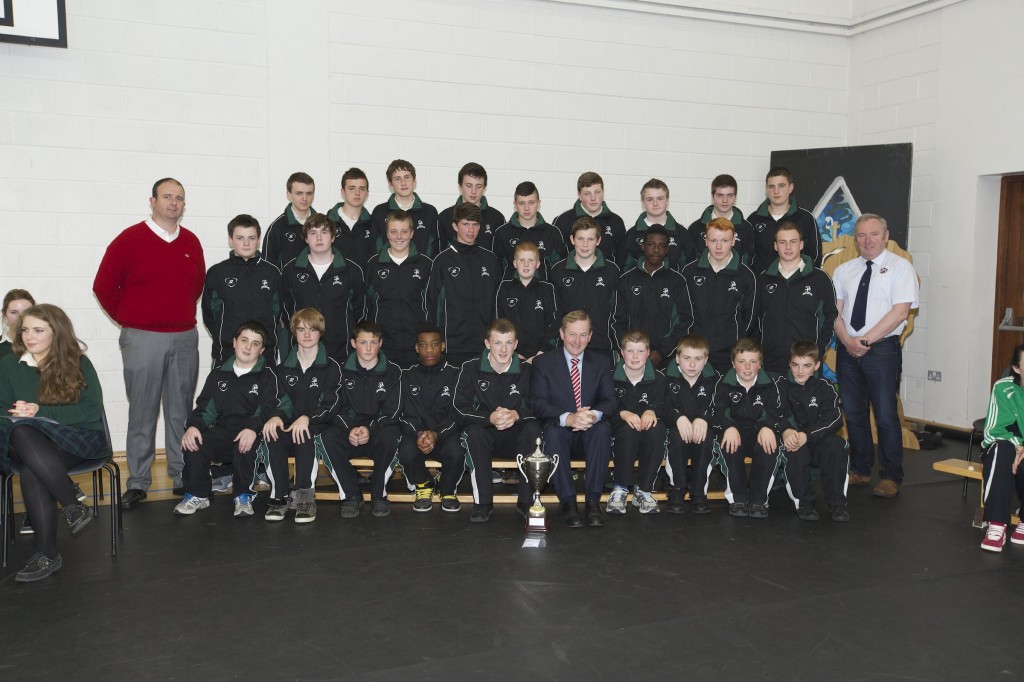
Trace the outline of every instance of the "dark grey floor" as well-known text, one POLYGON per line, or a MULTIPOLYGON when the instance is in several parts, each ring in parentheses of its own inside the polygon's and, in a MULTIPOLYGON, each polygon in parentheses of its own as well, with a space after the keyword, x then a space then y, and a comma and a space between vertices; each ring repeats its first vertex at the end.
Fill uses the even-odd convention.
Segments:
POLYGON ((721 503, 707 516, 630 513, 600 529, 563 529, 551 508, 553 526, 544 549, 522 549, 523 528, 512 507, 499 507, 492 524, 470 525, 467 512, 418 514, 398 504, 389 518, 341 521, 335 504, 320 504, 318 520, 309 526, 262 521, 263 496, 254 519, 234 519, 226 497, 192 518, 175 518, 172 502, 152 502, 126 514, 120 555, 110 558, 103 516, 81 538, 59 538, 66 566, 48 581, 23 586, 12 579, 31 552, 31 541, 20 535, 0 584, 0 619, 4 630, 0 678, 161 679, 528 680, 714 679, 721 680, 983 680, 1024 678, 1019 619, 1024 611, 1024 546, 1008 546, 1000 556, 980 551, 981 532, 970 525, 979 487, 972 482, 967 501, 960 498, 960 481, 931 471, 931 461, 963 455, 964 443, 952 441, 938 450, 906 454, 907 483, 897 500, 874 499, 864 487, 850 491, 851 523, 800 522, 783 496, 775 496, 768 520, 730 519, 721 503))

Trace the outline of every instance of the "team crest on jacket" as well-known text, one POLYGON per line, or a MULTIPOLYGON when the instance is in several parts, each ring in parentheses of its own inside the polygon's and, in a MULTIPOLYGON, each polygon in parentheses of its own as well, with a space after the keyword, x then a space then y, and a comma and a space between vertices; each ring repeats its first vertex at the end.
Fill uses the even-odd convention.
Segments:
POLYGON ((599 276, 596 281, 594 286, 597 287, 604 287, 606 286, 604 281, 603 276, 599 276))
POLYGON ((419 268, 415 268, 412 273, 411 277, 415 279, 422 279, 420 270, 419 268))
POLYGON ((261 281, 261 283, 260 290, 267 290, 269 291, 271 289, 269 285, 268 280, 265 279, 261 281))
POLYGON ((640 397, 638 402, 642 403, 649 404, 648 393, 644 392, 646 393, 642 393, 640 397))
POLYGON ((481 277, 485 276, 489 277, 490 275, 486 266, 481 266, 481 277))
POLYGON ((761 395, 757 395, 752 405, 755 406, 764 406, 763 400, 761 395))
POLYGON ((507 307, 511 308, 516 306, 518 302, 518 298, 507 298, 506 303, 507 307))
POLYGON ((509 242, 510 246, 514 247, 518 245, 520 239, 516 238, 511 238, 509 242))
POLYGON ((422 220, 418 220, 417 223, 416 230, 425 229, 425 225, 422 220))
POLYGON ((300 283, 304 283, 308 280, 309 276, 307 273, 299 273, 298 275, 297 273, 297 278, 300 283))
POLYGON ((378 275, 381 279, 385 279, 388 277, 389 271, 383 268, 378 270, 378 275))
POLYGON ((813 297, 812 289, 810 285, 804 286, 804 290, 801 295, 804 296, 811 296, 813 297))
POLYGON ((680 390, 680 385, 676 383, 672 383, 671 386, 671 390, 674 394, 678 394, 680 390))
POLYGON ((670 236, 669 239, 669 247, 673 247, 677 246, 677 244, 674 236, 670 236))
POLYGON ((693 276, 693 281, 696 286, 701 286, 704 284, 705 280, 705 276, 699 275, 694 277, 693 276))
POLYGON ((776 283, 771 283, 766 286, 766 289, 767 293, 771 294, 775 292, 778 286, 776 283))
POLYGON ((509 395, 520 395, 520 393, 517 388, 516 383, 515 385, 514 383, 510 385, 509 395))
POLYGON ((616 387, 615 390, 616 393, 620 399, 624 396, 625 390, 624 388, 620 387, 616 387))
POLYGON ((758 223, 754 226, 756 231, 760 233, 763 232, 766 226, 766 223, 758 223))
POLYGON ((609 236, 613 236, 613 233, 611 228, 610 225, 605 227, 605 235, 609 236))
POLYGON ((259 395, 259 385, 254 383, 251 388, 249 392, 249 394, 255 395, 259 395))
POLYGON ((410 392, 412 396, 418 396, 420 391, 420 387, 417 385, 411 385, 410 388, 410 392))
POLYGON ((222 392, 227 390, 228 388, 228 382, 226 381, 219 381, 217 385, 218 385, 218 387, 222 392))
POLYGON ((535 302, 535 306, 534 310, 539 310, 543 311, 544 309, 543 302, 539 299, 538 298, 535 302))
POLYGON ((287 376, 286 380, 289 386, 295 386, 297 383, 297 378, 299 378, 295 375, 290 375, 288 376, 287 376))
POLYGON ((480 380, 478 380, 478 387, 479 387, 481 391, 485 391, 489 388, 490 384, 488 381, 480 380))
POLYGON ((315 388, 319 388, 318 379, 315 375, 311 380, 309 387, 311 389, 315 388))
POLYGON ((294 233, 288 232, 290 233, 286 233, 286 237, 289 242, 294 242, 296 238, 296 237, 294 233))
POLYGON ((343 285, 343 283, 338 275, 334 275, 332 282, 332 286, 335 285, 343 285))
POLYGON ((707 395, 706 390, 704 386, 700 386, 697 396, 698 397, 706 397, 707 395))
POLYGON ((808 407, 819 407, 816 397, 812 396, 810 401, 808 405, 808 407))
POLYGON ((354 389, 355 384, 354 380, 350 379, 346 379, 345 384, 347 389, 350 390, 354 389))
POLYGON ((735 280, 732 281, 731 280, 727 291, 733 291, 738 292, 738 288, 737 284, 735 280))
POLYGON ((448 270, 450 274, 453 278, 458 277, 461 271, 462 270, 458 267, 449 267, 448 270))
POLYGON ((661 293, 659 297, 670 298, 671 298, 668 288, 663 288, 661 293))
POLYGON ((632 286, 632 291, 633 295, 638 296, 642 293, 642 287, 640 286, 634 286, 633 288, 632 286))
POLYGON ((384 382, 378 382, 377 387, 375 393, 384 392, 386 392, 384 382))
POLYGON ((565 287, 569 287, 573 285, 574 279, 573 277, 564 277, 563 280, 563 284, 565 287))
POLYGON ((442 387, 442 390, 439 397, 451 397, 450 387, 446 385, 442 387))
POLYGON ((226 278, 224 281, 226 285, 230 288, 235 286, 237 283, 237 278, 226 278))
POLYGON ((731 399, 733 403, 739 403, 743 396, 743 394, 737 391, 729 393, 731 399))

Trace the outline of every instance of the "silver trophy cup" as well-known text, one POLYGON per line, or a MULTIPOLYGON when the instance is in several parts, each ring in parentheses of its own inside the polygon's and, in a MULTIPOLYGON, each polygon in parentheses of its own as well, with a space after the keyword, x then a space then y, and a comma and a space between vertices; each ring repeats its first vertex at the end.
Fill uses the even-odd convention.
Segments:
POLYGON ((547 530, 546 519, 546 511, 540 500, 541 492, 552 477, 559 461, 559 454, 549 457, 542 452, 541 445, 541 438, 536 440, 536 450, 528 458, 519 453, 516 458, 518 468, 528 483, 534 495, 533 504, 529 509, 526 527, 529 530, 543 532, 547 530))

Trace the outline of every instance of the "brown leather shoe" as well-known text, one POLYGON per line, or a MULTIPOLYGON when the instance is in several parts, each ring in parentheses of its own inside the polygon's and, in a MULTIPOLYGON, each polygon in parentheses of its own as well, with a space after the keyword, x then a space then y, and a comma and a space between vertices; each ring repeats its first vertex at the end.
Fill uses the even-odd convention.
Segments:
POLYGON ((900 489, 900 485, 889 479, 882 479, 878 485, 872 491, 873 495, 886 498, 892 498, 899 494, 900 489))
POLYGON ((871 479, 870 475, 863 475, 851 469, 848 474, 849 478, 849 484, 855 486, 869 485, 871 479))

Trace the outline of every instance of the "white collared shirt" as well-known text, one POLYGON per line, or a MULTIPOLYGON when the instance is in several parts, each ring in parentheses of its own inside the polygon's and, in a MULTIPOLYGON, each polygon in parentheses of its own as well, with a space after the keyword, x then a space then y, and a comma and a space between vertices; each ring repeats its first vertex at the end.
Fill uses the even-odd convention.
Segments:
MULTIPOLYGON (((849 334, 854 337, 861 336, 876 325, 896 304, 909 303, 912 309, 919 306, 918 295, 919 290, 916 272, 909 261, 887 250, 883 250, 881 254, 872 260, 872 270, 868 293, 864 327, 858 331, 852 328, 851 319, 860 281, 867 267, 865 258, 860 257, 842 264, 835 271, 833 279, 837 300, 843 301, 842 317, 849 334)), ((905 320, 888 335, 897 337, 907 325, 905 320)))
POLYGON ((170 233, 158 225, 150 218, 145 221, 145 222, 153 232, 165 242, 170 243, 174 241, 180 234, 180 225, 176 225, 174 231, 170 233))

